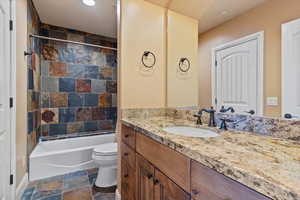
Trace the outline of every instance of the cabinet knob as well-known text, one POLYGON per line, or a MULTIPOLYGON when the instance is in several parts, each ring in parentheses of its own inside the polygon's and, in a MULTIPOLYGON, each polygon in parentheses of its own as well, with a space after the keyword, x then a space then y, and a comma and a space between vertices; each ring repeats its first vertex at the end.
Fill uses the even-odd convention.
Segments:
POLYGON ((124 156, 128 156, 130 154, 128 153, 124 153, 124 156))
POLYGON ((157 179, 154 179, 154 185, 160 184, 158 183, 161 182, 157 179))
POLYGON ((192 189, 192 195, 198 195, 200 192, 194 189, 192 189))
POLYGON ((125 173, 124 178, 126 178, 130 175, 126 174, 125 173))
POLYGON ((125 138, 127 138, 131 135, 127 134, 126 133, 125 138))
POLYGON ((152 174, 148 174, 147 177, 149 179, 150 179, 154 176, 152 174))

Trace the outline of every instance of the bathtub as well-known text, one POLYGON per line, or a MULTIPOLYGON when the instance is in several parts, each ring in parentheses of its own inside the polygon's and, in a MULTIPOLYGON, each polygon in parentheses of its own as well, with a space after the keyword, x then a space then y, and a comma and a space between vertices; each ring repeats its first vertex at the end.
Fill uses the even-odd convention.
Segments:
POLYGON ((50 177, 64 174, 72 172, 91 168, 95 168, 96 166, 92 159, 92 152, 94 147, 101 144, 106 143, 115 142, 115 134, 108 134, 74 138, 51 141, 40 142, 35 148, 31 154, 29 158, 29 177, 30 181, 32 181, 50 177))

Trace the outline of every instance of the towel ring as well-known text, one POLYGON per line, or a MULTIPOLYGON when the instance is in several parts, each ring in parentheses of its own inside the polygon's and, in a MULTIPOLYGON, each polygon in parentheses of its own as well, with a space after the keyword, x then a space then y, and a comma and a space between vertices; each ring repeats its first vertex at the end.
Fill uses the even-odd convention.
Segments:
POLYGON ((143 65, 147 68, 153 68, 156 63, 156 56, 154 55, 155 54, 149 51, 145 51, 142 57, 142 61, 143 65), (154 59, 153 63, 150 65, 148 65, 144 62, 145 58, 147 59, 150 54, 154 59))
POLYGON ((190 69, 190 62, 188 58, 181 58, 179 62, 179 69, 180 71, 185 73, 189 71, 190 69), (183 65, 186 63, 187 63, 187 65, 183 65), (183 67, 186 66, 188 67, 183 67))

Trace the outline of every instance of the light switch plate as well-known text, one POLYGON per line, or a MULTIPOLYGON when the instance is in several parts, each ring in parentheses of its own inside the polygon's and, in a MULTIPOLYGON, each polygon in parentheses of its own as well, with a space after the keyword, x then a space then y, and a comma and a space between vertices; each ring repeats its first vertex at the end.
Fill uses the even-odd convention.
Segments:
POLYGON ((270 106, 278 106, 278 97, 267 97, 267 105, 270 106))

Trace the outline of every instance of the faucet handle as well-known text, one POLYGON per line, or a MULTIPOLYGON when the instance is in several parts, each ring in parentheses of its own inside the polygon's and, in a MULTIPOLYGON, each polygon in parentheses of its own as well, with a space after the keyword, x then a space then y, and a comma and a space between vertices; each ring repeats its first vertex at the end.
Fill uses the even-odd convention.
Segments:
POLYGON ((225 107, 223 106, 221 106, 220 112, 223 113, 227 112, 226 111, 225 107))
POLYGON ((202 125, 202 119, 201 121, 202 114, 200 113, 196 113, 198 114, 194 114, 194 117, 197 117, 197 121, 196 124, 198 125, 202 125))
POLYGON ((251 111, 245 111, 245 113, 247 113, 251 115, 254 115, 255 113, 255 111, 253 110, 249 110, 251 111))

